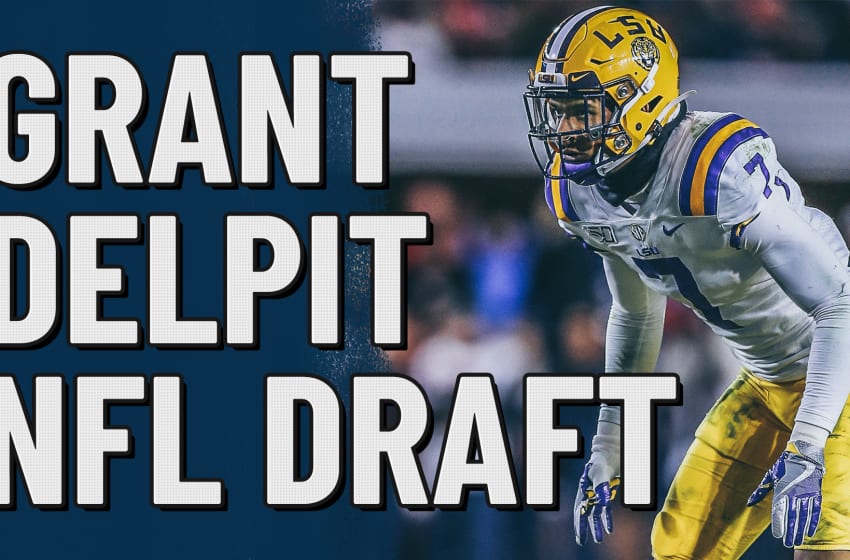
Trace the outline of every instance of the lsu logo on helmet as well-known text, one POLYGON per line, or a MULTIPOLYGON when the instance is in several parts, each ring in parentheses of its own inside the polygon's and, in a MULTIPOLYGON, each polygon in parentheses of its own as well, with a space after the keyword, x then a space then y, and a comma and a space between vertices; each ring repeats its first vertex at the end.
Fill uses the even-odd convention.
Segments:
POLYGON ((639 65, 646 70, 650 71, 659 58, 659 52, 658 48, 653 41, 645 37, 638 37, 631 42, 631 50, 634 61, 639 65))

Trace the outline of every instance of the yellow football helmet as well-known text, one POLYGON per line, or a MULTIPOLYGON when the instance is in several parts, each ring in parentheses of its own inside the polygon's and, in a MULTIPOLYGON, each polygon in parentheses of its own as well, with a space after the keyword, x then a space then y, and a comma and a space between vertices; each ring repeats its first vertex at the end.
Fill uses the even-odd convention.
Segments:
POLYGON ((593 184, 631 159, 638 151, 654 142, 664 125, 676 115, 679 103, 685 96, 679 96, 677 48, 663 27, 651 17, 632 9, 604 6, 588 9, 564 20, 551 34, 542 47, 534 69, 529 71, 529 83, 524 98, 530 128, 528 133, 533 155, 547 177, 568 178, 582 184, 593 184))

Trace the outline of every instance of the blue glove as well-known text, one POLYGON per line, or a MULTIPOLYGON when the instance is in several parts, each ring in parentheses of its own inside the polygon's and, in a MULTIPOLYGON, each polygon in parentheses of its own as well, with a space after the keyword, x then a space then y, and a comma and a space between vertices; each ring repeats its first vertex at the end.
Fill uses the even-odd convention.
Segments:
POLYGON ((594 542, 599 543, 603 541, 603 530, 609 534, 613 532, 613 521, 610 508, 616 496, 620 483, 620 476, 615 476, 609 481, 603 481, 594 487, 589 474, 593 462, 589 462, 586 466, 579 482, 579 486, 574 509, 574 525, 577 543, 582 546, 588 541, 588 537, 592 536, 594 542))
POLYGON ((813 537, 820 519, 822 496, 821 491, 824 472, 824 462, 823 449, 803 441, 791 441, 785 450, 764 477, 761 483, 748 500, 748 507, 757 504, 772 490, 774 491, 772 506, 772 536, 782 539, 785 546, 789 548, 801 544, 805 536, 813 537))

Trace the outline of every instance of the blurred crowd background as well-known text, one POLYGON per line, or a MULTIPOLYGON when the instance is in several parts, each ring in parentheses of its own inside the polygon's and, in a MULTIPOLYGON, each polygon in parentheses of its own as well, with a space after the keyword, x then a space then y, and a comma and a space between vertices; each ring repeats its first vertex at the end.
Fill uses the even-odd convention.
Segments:
POLYGON ((459 58, 502 57, 526 57, 537 52, 547 32, 568 15, 598 5, 612 5, 635 8, 651 14, 674 35, 682 56, 730 59, 774 59, 807 61, 850 60, 850 37, 846 32, 850 17, 846 0, 750 0, 743 2, 728 0, 651 0, 624 2, 487 0, 437 0, 418 2, 407 0, 376 0, 377 15, 387 26, 413 22, 421 26, 434 26, 446 48, 459 58))
MULTIPOLYGON (((394 370, 412 375, 423 384, 435 409, 434 439, 440 440, 457 373, 492 372, 497 382, 522 488, 522 375, 527 372, 589 373, 602 371, 605 322, 610 302, 599 258, 565 236, 545 207, 541 178, 526 146, 521 94, 526 67, 531 66, 545 37, 562 19, 595 3, 582 1, 376 0, 377 38, 383 49, 410 51, 417 66, 417 98, 405 101, 402 85, 392 90, 391 104, 401 101, 393 115, 391 176, 387 200, 392 209, 430 213, 434 234, 434 245, 408 247, 408 349, 388 353, 394 370), (451 82, 464 95, 453 102, 451 82)), ((736 104, 767 108, 758 121, 763 128, 794 132, 776 140, 810 203, 833 215, 845 235, 850 232, 850 150, 848 113, 821 114, 829 102, 842 104, 850 95, 850 2, 843 0, 808 2, 784 0, 715 1, 653 1, 616 3, 644 10, 662 23, 678 45, 684 67, 689 59, 708 65, 714 76, 701 77, 711 99, 729 100, 729 106, 704 108, 741 111, 736 104), (806 87, 828 96, 822 104, 805 97, 806 87), (750 74, 759 69, 752 82, 723 78, 750 74), (838 156, 827 162, 816 159, 830 148, 838 156), (798 119, 789 126, 789 111, 798 119)), ((487 508, 481 492, 472 492, 466 512, 400 512, 399 559, 649 559, 649 535, 654 512, 634 512, 618 506, 615 512, 616 533, 601 546, 576 547, 573 541, 572 506, 584 459, 561 460, 561 508, 557 511, 502 512, 487 508)), ((704 413, 739 370, 724 344, 680 304, 669 303, 659 370, 679 373, 684 387, 684 406, 662 408, 659 414, 659 505, 704 413)), ((596 407, 571 407, 561 411, 561 422, 581 428, 587 445, 595 430, 596 407)), ((792 554, 767 535, 744 558, 790 559, 792 554)), ((432 481, 440 448, 434 442, 423 457, 427 478, 432 481)))

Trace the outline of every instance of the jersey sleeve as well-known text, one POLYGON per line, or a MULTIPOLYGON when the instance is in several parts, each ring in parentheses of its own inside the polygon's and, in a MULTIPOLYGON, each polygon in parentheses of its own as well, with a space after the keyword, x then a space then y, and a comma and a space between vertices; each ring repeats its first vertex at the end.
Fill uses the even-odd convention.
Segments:
POLYGON ((799 187, 779 163, 773 141, 763 129, 751 121, 736 114, 727 114, 719 117, 702 131, 690 151, 682 175, 679 196, 679 205, 683 216, 705 216, 714 215, 725 231, 735 233, 736 228, 780 200, 799 208, 803 203, 799 187))

